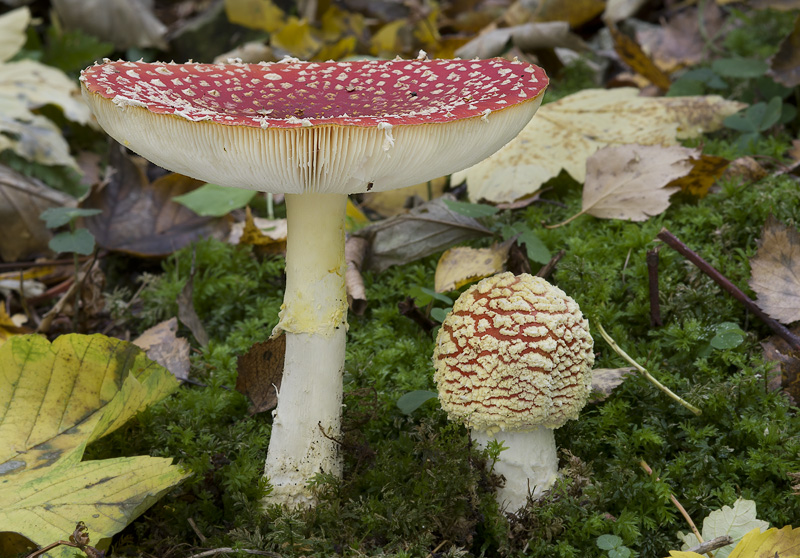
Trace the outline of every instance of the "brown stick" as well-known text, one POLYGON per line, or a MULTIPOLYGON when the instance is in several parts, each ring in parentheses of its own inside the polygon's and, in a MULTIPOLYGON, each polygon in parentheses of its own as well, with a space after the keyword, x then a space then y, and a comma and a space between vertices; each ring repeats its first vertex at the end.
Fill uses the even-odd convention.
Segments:
POLYGON ((663 324, 660 313, 659 292, 659 280, 658 269, 659 261, 658 246, 656 248, 647 252, 646 257, 646 262, 648 270, 649 286, 650 316, 651 327, 663 326, 663 324))
POLYGON ((728 535, 723 535, 702 543, 688 549, 687 552, 693 552, 699 554, 709 553, 710 552, 729 545, 733 544, 733 539, 728 535))
POLYGON ((541 278, 546 279, 551 275, 560 259, 565 255, 565 250, 560 250, 557 254, 552 257, 550 261, 537 272, 536 275, 541 278))
POLYGON ((800 350, 800 339, 784 326, 770 317, 751 299, 728 279, 697 254, 689 248, 669 231, 664 227, 656 236, 681 254, 717 283, 721 287, 744 305, 747 309, 758 317, 778 335, 784 339, 794 350, 800 350))

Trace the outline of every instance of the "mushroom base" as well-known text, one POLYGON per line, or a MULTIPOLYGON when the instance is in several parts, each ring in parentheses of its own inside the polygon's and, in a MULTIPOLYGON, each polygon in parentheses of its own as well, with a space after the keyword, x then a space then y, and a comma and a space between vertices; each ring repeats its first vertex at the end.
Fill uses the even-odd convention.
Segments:
POLYGON ((500 453, 498 461, 494 465, 493 471, 505 477, 505 486, 499 489, 496 496, 498 503, 508 511, 515 512, 526 505, 529 492, 535 500, 554 485, 559 469, 553 430, 545 427, 538 427, 529 431, 498 432, 494 435, 472 430, 471 435, 480 448, 486 448, 489 442, 496 440, 508 448, 500 453))
POLYGON ((341 328, 332 336, 286 333, 286 356, 278 406, 274 416, 269 449, 265 467, 265 474, 273 488, 265 500, 265 504, 282 504, 293 508, 311 506, 315 503, 307 483, 317 474, 324 473, 342 477, 342 464, 338 441, 340 437, 345 343, 345 329, 341 328))

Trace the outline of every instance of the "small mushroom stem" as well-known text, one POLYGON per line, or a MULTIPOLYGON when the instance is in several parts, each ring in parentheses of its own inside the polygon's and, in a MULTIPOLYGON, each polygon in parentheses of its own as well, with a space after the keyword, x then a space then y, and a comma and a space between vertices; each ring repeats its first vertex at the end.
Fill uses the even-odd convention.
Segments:
POLYGON ((287 214, 286 289, 279 322, 274 335, 282 331, 286 336, 286 350, 283 376, 273 423, 264 473, 274 488, 265 501, 295 507, 313 504, 313 497, 306 484, 318 473, 342 474, 342 463, 337 441, 341 431, 341 414, 346 334, 345 245, 345 212, 347 196, 338 194, 295 194, 286 196, 287 214))
POLYGON ((493 440, 500 442, 507 448, 500 453, 498 461, 494 465, 493 471, 505 477, 505 484, 496 494, 497 502, 508 511, 515 512, 526 505, 529 493, 536 498, 553 486, 557 477, 558 465, 553 429, 539 426, 529 431, 498 432, 494 434, 473 430, 470 435, 479 447, 484 448, 493 440))

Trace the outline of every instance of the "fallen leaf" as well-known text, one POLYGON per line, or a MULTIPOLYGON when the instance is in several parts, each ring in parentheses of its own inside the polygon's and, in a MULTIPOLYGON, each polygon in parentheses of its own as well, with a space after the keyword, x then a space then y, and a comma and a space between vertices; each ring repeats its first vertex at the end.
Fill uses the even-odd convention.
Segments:
POLYGON ((393 20, 384 25, 373 35, 370 47, 371 54, 378 57, 389 57, 394 53, 407 51, 410 47, 412 41, 411 34, 411 27, 409 21, 406 18, 393 20))
POLYGON ((196 254, 193 249, 192 258, 192 262, 189 276, 177 298, 178 310, 178 318, 192 333, 196 340, 200 345, 205 347, 209 342, 209 337, 195 309, 193 301, 193 283, 195 275, 195 260, 196 254))
POLYGON ((457 50, 456 56, 464 59, 479 58, 489 58, 501 55, 507 48, 510 43, 525 52, 540 49, 565 48, 576 51, 586 50, 587 46, 580 37, 572 33, 567 22, 560 21, 527 23, 522 25, 491 30, 481 34, 457 50))
POLYGON ((366 295, 362 273, 361 272, 368 248, 368 241, 361 237, 348 235, 345 244, 345 260, 347 265, 345 275, 345 282, 349 309, 356 315, 362 315, 366 309, 367 305, 366 295))
POLYGON ((587 160, 587 173, 583 193, 581 211, 566 221, 552 227, 563 225, 584 214, 606 219, 621 219, 635 221, 643 221, 666 210, 669 206, 669 198, 678 188, 669 185, 675 180, 688 174, 692 168, 691 157, 697 154, 696 150, 676 146, 666 147, 631 144, 603 148, 587 160))
POLYGON ((179 380, 185 380, 189 378, 190 362, 190 345, 186 339, 177 337, 178 323, 177 318, 173 317, 144 331, 133 343, 145 351, 148 357, 168 370, 179 380))
POLYGON ((252 245, 258 247, 260 253, 275 254, 283 254, 286 250, 286 242, 288 229, 286 219, 271 219, 253 217, 251 210, 247 206, 245 216, 245 221, 236 223, 232 227, 228 240, 232 244, 252 245))
POLYGON ((251 403, 249 414, 256 414, 274 409, 277 405, 284 365, 284 358, 286 347, 286 335, 279 335, 262 342, 256 343, 243 355, 239 357, 237 366, 238 374, 235 389, 239 392, 247 396, 251 403))
POLYGON ((465 285, 495 274, 505 270, 505 265, 512 240, 499 244, 495 243, 490 248, 475 248, 459 246, 446 250, 439 259, 435 272, 434 285, 435 291, 441 293, 457 289, 465 285))
MULTIPOLYGON (((775 367, 770 371, 766 380, 768 388, 773 391, 781 389, 792 398, 795 404, 800 401, 800 353, 796 351, 781 337, 776 334, 761 343, 765 359, 775 363, 775 367)), ((793 334, 800 335, 800 324, 790 330, 793 334)))
POLYGON ((354 233, 370 242, 370 249, 367 261, 367 269, 380 272, 393 265, 401 265, 438 252, 469 239, 490 235, 490 231, 475 219, 458 214, 447 207, 443 200, 455 198, 449 195, 418 206, 406 214, 396 216, 370 225, 354 233))
POLYGON ((614 389, 620 385, 634 372, 634 368, 630 367, 622 367, 624 368, 612 369, 599 368, 592 370, 592 401, 595 402, 605 400, 612 393, 614 389))
POLYGON ((468 169, 452 174, 452 183, 467 181, 469 200, 474 201, 484 199, 493 203, 508 203, 535 194, 546 181, 557 176, 564 168, 578 183, 585 180, 587 158, 604 146, 636 143, 642 145, 677 145, 680 140, 692 138, 720 128, 725 117, 745 107, 742 103, 728 101, 717 96, 639 98, 637 89, 621 88, 610 90, 585 90, 541 107, 536 115, 517 137, 492 156, 468 169), (505 176, 515 181, 504 188, 496 189, 505 176), (518 172, 507 169, 522 167, 518 172))
POLYGON ((757 160, 749 156, 744 156, 730 162, 723 175, 723 179, 730 180, 738 178, 744 182, 755 182, 767 176, 768 172, 757 160))
POLYGON ((750 287, 757 295, 756 304, 773 319, 785 324, 800 320, 800 235, 796 229, 786 226, 770 215, 763 228, 756 255, 750 261, 751 270, 750 287))
POLYGON ((644 52, 636 40, 619 31, 614 25, 609 25, 608 28, 611 34, 616 52, 624 63, 628 65, 634 72, 644 77, 656 86, 665 91, 669 89, 671 82, 669 77, 665 72, 655 65, 648 55, 644 52))
POLYGON ((308 21, 298 18, 294 16, 290 16, 285 24, 271 34, 270 42, 273 47, 284 51, 303 60, 311 59, 314 55, 322 46, 322 42, 316 38, 314 31, 308 21))
MULTIPOLYGON (((131 417, 174 391, 180 385, 164 368, 148 360, 140 349, 129 343, 99 335, 86 336, 71 334, 59 337, 52 344, 40 335, 15 336, 0 348, 0 445, 0 526, 0 548, 5 548, 24 537, 38 545, 50 544, 75 528, 76 517, 84 521, 93 538, 106 546, 110 537, 120 531, 165 493, 188 476, 168 459, 140 456, 81 462, 87 444, 123 426, 131 417)), ((66 558, 75 552, 62 546, 47 555, 66 558)))
POLYGON ((641 29, 636 34, 639 44, 661 70, 670 73, 687 66, 693 66, 708 60, 709 47, 717 46, 725 34, 720 33, 725 20, 725 15, 715 1, 702 3, 703 11, 700 15, 696 6, 689 6, 669 17, 660 25, 641 29), (701 34, 700 21, 704 27, 701 34))
POLYGON ((370 220, 361 209, 358 205, 356 205, 349 197, 346 206, 346 232, 351 232, 369 224, 370 220))
POLYGON ((261 29, 270 32, 274 32, 278 30, 284 25, 285 17, 283 10, 270 0, 225 0, 225 10, 228 20, 233 23, 253 29, 261 29))
POLYGON ((38 216, 45 210, 57 207, 69 207, 77 204, 74 199, 61 192, 48 187, 37 179, 29 178, 5 166, 0 164, 0 257, 3 261, 12 262, 38 254, 49 253, 48 243, 52 237, 52 233, 38 216))
POLYGON ((677 187, 683 192, 697 198, 701 198, 705 197, 710 189, 726 170, 730 162, 725 158, 704 154, 700 154, 695 158, 691 159, 692 167, 691 171, 685 176, 673 181, 671 186, 677 187))
POLYGON ((155 47, 165 51, 168 47, 166 40, 167 27, 153 14, 153 1, 143 0, 53 0, 53 6, 65 30, 79 30, 105 41, 112 42, 119 51, 134 47, 140 48, 155 47))
POLYGON ((523 4, 533 21, 541 22, 566 21, 572 28, 576 28, 594 19, 604 11, 605 2, 601 0, 574 0, 567 2, 560 0, 530 0, 523 2, 517 2, 514 4, 523 4))
POLYGON ((195 239, 211 237, 222 239, 228 236, 230 217, 215 218, 201 217, 191 210, 172 201, 173 197, 193 190, 204 183, 178 174, 169 174, 149 183, 143 171, 124 152, 122 146, 114 146, 110 153, 110 164, 115 170, 109 181, 93 189, 80 207, 102 209, 102 214, 84 219, 83 223, 95 237, 100 247, 143 257, 163 257, 188 245, 195 239))
POLYGON ((21 7, 0 16, 0 62, 5 62, 15 55, 26 42, 25 30, 26 30, 30 21, 30 10, 26 7, 21 7))
MULTIPOLYGON (((772 528, 760 533, 757 528, 749 532, 730 554, 730 558, 789 558, 800 555, 800 529, 794 529, 790 526, 786 526, 780 529, 772 528)), ((714 558, 726 558, 717 553, 714 558)))
POLYGON ((647 3, 647 0, 608 0, 603 15, 603 20, 608 23, 616 23, 633 16, 643 5, 647 3))
POLYGON ((800 84, 800 16, 796 16, 793 30, 780 44, 778 50, 769 60, 770 67, 769 74, 776 81, 787 87, 793 88, 800 84))
POLYGON ((31 329, 23 326, 8 315, 4 301, 0 301, 0 347, 10 338, 17 335, 34 333, 31 329))
MULTIPOLYGON (((765 521, 757 519, 755 501, 740 498, 731 506, 725 506, 712 512, 704 519, 701 534, 704 540, 708 541, 723 535, 729 535, 735 543, 741 540, 747 534, 753 530, 757 531, 767 529, 770 525, 765 521)), ((679 532, 678 536, 683 542, 682 550, 696 546, 700 542, 692 532, 685 534, 679 532)), ((726 558, 730 555, 733 556, 733 544, 715 551, 715 558, 726 558)))
POLYGON ((417 198, 424 201, 430 201, 441 196, 444 192, 447 185, 447 177, 441 177, 437 179, 408 187, 380 192, 369 192, 363 195, 362 207, 375 212, 384 217, 389 217, 407 212, 413 205, 413 199, 417 198))

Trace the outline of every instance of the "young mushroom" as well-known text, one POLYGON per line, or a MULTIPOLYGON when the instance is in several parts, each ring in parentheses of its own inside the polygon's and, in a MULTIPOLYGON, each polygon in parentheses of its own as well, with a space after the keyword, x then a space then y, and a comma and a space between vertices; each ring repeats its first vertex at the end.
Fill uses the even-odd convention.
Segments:
POLYGON ((83 94, 102 127, 119 142, 164 168, 212 183, 286 195, 288 229, 284 302, 274 333, 286 335, 285 367, 264 471, 273 487, 269 501, 297 506, 314 503, 306 483, 319 472, 341 475, 339 448, 346 323, 344 232, 347 194, 399 188, 446 175, 480 162, 516 136, 532 117, 540 103, 548 80, 541 68, 515 60, 429 60, 422 55, 416 60, 311 63, 288 59, 277 63, 187 64, 110 61, 85 69, 81 76, 83 94))
POLYGON ((500 454, 494 470, 505 477, 505 485, 497 494, 498 502, 512 512, 525 505, 529 494, 536 496, 549 489, 557 479, 558 463, 553 430, 576 418, 586 402, 591 389, 591 369, 594 361, 593 342, 588 326, 576 302, 561 290, 543 279, 526 274, 516 276, 508 272, 484 279, 464 292, 458 299, 439 330, 433 360, 441 405, 451 419, 463 422, 470 428, 473 439, 483 448, 494 439, 508 448, 500 454))

